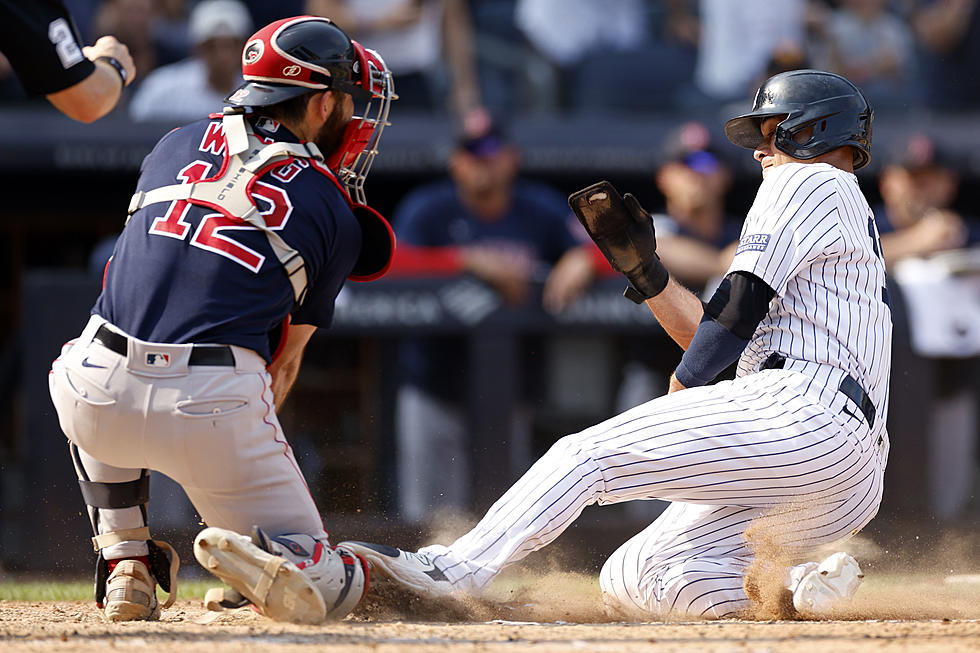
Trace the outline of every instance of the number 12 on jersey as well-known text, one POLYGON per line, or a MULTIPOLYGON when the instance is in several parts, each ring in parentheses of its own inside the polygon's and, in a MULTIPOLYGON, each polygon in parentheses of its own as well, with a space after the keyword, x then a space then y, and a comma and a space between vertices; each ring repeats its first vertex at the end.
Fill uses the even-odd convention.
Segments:
MULTIPOLYGON (((266 257, 260 253, 232 239, 222 232, 236 230, 258 230, 240 219, 219 213, 212 213, 204 216, 190 240, 191 245, 223 256, 255 272, 259 271, 266 257)), ((256 180, 251 190, 251 197, 257 204, 261 201, 267 208, 259 210, 267 226, 274 231, 284 227, 292 211, 292 206, 287 193, 283 189, 256 180)), ((192 226, 185 218, 192 203, 187 200, 176 200, 171 202, 165 214, 152 222, 147 233, 182 240, 186 238, 192 226)), ((184 183, 191 183, 204 179, 211 169, 212 163, 198 160, 187 165, 178 172, 177 179, 184 183)))

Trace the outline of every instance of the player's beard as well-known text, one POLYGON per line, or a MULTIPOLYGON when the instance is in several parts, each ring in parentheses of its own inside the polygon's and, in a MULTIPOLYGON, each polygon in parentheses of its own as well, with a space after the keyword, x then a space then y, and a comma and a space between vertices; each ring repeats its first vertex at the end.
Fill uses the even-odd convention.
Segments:
POLYGON ((345 130, 349 121, 344 119, 342 103, 335 103, 331 113, 324 124, 320 129, 315 137, 314 142, 326 158, 330 158, 337 148, 342 146, 345 130))

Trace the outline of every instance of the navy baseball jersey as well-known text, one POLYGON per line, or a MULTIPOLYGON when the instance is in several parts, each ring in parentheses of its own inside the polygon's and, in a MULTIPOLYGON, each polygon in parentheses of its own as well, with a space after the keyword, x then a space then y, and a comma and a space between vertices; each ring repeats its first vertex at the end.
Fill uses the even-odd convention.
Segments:
MULTIPOLYGON (((568 249, 581 245, 569 228, 572 217, 565 199, 548 187, 523 180, 515 181, 511 204, 506 214, 494 222, 482 220, 468 212, 460 201, 453 183, 447 180, 420 188, 406 198, 395 213, 393 225, 400 242, 422 247, 434 247, 479 245, 506 250, 542 266, 554 265, 568 249)), ((447 338, 405 339, 400 350, 401 380, 451 401, 459 399, 467 357, 464 344, 457 339, 447 338)))
MULTIPOLYGON (((254 183, 251 193, 267 224, 300 253, 307 265, 310 289, 302 306, 294 310, 293 289, 265 234, 254 227, 229 219, 216 212, 181 201, 149 205, 135 212, 118 240, 106 274, 105 286, 92 311, 134 337, 153 342, 230 344, 245 347, 271 361, 269 333, 292 312, 292 322, 327 327, 332 321, 335 297, 352 269, 361 245, 361 230, 339 189, 331 179, 302 160, 293 160, 266 173, 254 183)), ((143 161, 137 191, 214 177, 222 167, 224 148, 220 117, 196 122, 168 133, 143 161)), ((257 135, 278 141, 299 142, 286 128, 265 119, 254 126, 257 135)))
POLYGON ((569 230, 570 215, 566 200, 550 188, 524 180, 518 180, 514 185, 512 202, 508 212, 501 218, 491 222, 474 217, 462 206, 452 182, 446 181, 422 188, 408 196, 395 214, 393 222, 399 239, 411 245, 432 247, 475 244, 506 245, 526 251, 533 260, 553 264, 569 249, 581 244, 569 230))

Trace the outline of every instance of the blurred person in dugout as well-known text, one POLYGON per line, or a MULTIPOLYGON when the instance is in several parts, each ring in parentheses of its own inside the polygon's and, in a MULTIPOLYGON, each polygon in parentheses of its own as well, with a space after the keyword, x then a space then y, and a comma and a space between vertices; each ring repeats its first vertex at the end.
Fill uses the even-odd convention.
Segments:
POLYGON ((328 16, 354 38, 384 53, 396 81, 400 110, 411 109, 463 115, 479 106, 480 102, 476 70, 472 22, 466 0, 373 0, 369 2, 353 0, 306 0, 306 11, 312 15, 328 16))
MULTIPOLYGON (((665 158, 655 174, 656 186, 665 199, 664 211, 653 215, 658 244, 657 252, 675 279, 697 294, 713 288, 729 268, 741 229, 741 219, 726 212, 726 195, 732 184, 732 172, 721 154, 712 146, 707 128, 699 122, 688 122, 675 129, 664 145, 665 158)), ((632 338, 627 341, 623 377, 616 401, 616 412, 622 412, 667 392, 667 379, 680 361, 682 352, 659 325, 642 339, 632 338)))
POLYGON ((875 107, 906 105, 912 101, 917 101, 915 47, 914 37, 911 27, 899 14, 893 11, 889 0, 841 0, 838 7, 828 11, 822 32, 824 53, 816 59, 816 67, 839 73, 859 84, 875 107))
MULTIPOLYGON (((480 298, 481 311, 489 312, 502 305, 521 306, 537 300, 539 291, 543 308, 553 314, 565 309, 593 281, 596 250, 572 229, 577 225, 564 197, 546 185, 518 178, 519 152, 500 126, 493 123, 484 111, 470 113, 449 159, 449 179, 437 181, 414 190, 403 199, 393 215, 393 225, 399 244, 389 275, 457 277, 468 273, 494 291, 481 298, 478 288, 467 288, 468 298, 480 298)), ((465 402, 468 369, 466 345, 461 338, 407 338, 400 343, 396 427, 400 517, 414 523, 432 518, 434 511, 462 512, 469 508, 470 469, 477 461, 471 460, 465 402)), ((530 461, 530 423, 524 411, 516 411, 510 436, 512 466, 525 468, 530 461)))
POLYGON ((186 28, 184 16, 187 0, 103 0, 95 12, 91 28, 96 35, 114 34, 128 46, 137 69, 143 78, 155 68, 175 62, 187 55, 186 28))
POLYGON ((220 112, 225 104, 224 98, 243 83, 241 72, 241 54, 245 40, 252 33, 252 22, 247 7, 237 0, 204 0, 194 6, 189 15, 188 31, 194 55, 183 60, 157 69, 150 73, 136 91, 129 105, 129 116, 136 121, 148 121, 155 120, 177 122, 188 121, 210 113, 220 112))
POLYGON ((980 412, 980 220, 959 210, 960 163, 954 153, 926 133, 916 133, 898 145, 878 177, 883 204, 875 209, 884 260, 889 272, 889 289, 894 323, 892 396, 889 428, 897 455, 890 469, 884 502, 891 513, 908 517, 928 515, 946 521, 965 518, 977 488, 977 444, 980 412))

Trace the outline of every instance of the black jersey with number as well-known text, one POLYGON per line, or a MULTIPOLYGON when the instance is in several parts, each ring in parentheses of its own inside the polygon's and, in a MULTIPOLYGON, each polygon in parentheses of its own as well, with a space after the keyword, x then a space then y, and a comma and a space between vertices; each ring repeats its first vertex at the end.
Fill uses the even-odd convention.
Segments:
POLYGON ((60 0, 0 0, 0 51, 6 56, 24 87, 29 93, 43 95, 53 93, 74 85, 89 76, 94 71, 94 64, 82 54, 82 43, 70 14, 60 0))

